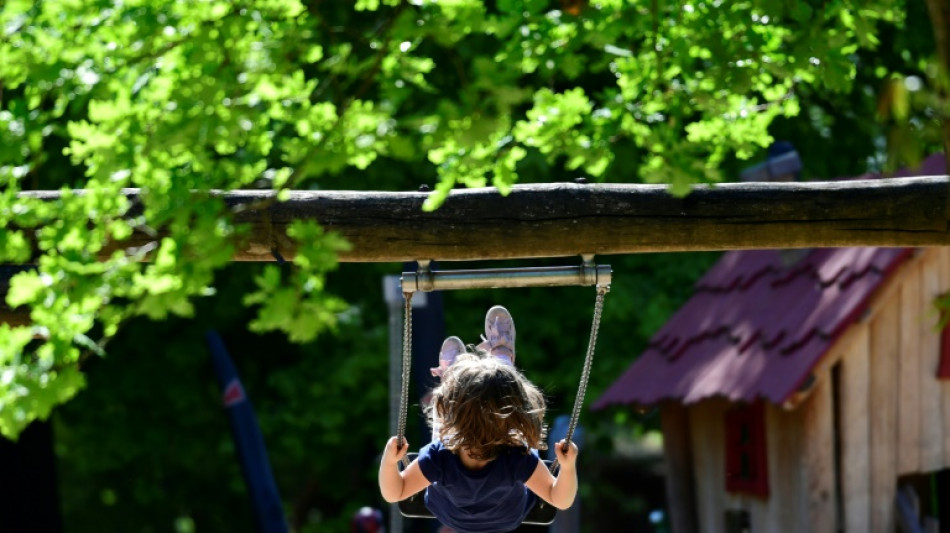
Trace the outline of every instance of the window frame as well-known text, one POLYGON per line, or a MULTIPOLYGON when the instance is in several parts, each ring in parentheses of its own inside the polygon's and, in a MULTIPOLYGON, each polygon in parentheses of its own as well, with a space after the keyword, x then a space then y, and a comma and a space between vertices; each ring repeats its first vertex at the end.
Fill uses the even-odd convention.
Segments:
POLYGON ((727 492, 742 493, 764 498, 769 497, 769 492, 764 402, 758 401, 751 404, 740 404, 728 410, 725 414, 725 483, 727 492))

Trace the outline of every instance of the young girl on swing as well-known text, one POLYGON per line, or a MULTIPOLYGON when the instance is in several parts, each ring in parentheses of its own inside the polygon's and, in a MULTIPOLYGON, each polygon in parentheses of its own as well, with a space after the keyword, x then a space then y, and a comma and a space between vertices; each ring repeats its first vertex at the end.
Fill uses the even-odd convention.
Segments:
POLYGON ((514 367, 514 325, 508 310, 496 305, 486 315, 486 336, 476 349, 480 355, 465 353, 465 346, 457 336, 446 339, 440 353, 440 366, 432 371, 443 380, 434 391, 429 406, 433 429, 433 441, 421 449, 417 459, 400 473, 398 463, 408 452, 408 442, 399 443, 397 437, 390 438, 384 450, 379 471, 379 484, 383 498, 392 504, 425 489, 425 504, 437 519, 461 533, 507 532, 517 528, 539 498, 560 509, 566 509, 573 503, 577 489, 576 459, 578 450, 572 442, 565 452, 563 440, 554 447, 560 468, 557 478, 553 476, 538 456, 537 450, 545 448, 543 422, 545 403, 542 393, 514 367))

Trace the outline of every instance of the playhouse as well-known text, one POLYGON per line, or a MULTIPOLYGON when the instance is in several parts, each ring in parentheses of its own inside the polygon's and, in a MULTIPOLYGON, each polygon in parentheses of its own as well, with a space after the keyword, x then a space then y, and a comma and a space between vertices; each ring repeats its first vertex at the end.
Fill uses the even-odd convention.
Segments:
POLYGON ((669 507, 675 532, 754 532, 892 532, 898 523, 898 487, 913 487, 924 504, 932 498, 926 476, 950 466, 950 348, 947 335, 939 330, 934 298, 950 290, 950 248, 852 248, 729 252, 697 283, 694 296, 654 336, 646 352, 598 399, 595 408, 615 404, 656 405, 661 409, 669 507))

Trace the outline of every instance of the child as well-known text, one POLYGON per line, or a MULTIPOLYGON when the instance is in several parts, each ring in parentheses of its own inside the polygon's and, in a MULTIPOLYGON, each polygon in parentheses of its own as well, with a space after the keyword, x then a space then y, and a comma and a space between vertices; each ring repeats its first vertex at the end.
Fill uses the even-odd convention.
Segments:
POLYGON ((478 348, 488 350, 483 356, 464 353, 464 344, 456 337, 447 338, 440 353, 440 367, 432 371, 443 381, 433 392, 429 408, 433 423, 433 441, 421 449, 417 460, 400 472, 397 463, 408 451, 407 441, 400 447, 396 437, 390 438, 384 450, 379 472, 379 484, 383 498, 390 503, 405 499, 424 489, 426 505, 441 522, 462 533, 511 531, 520 525, 539 497, 559 509, 566 509, 573 503, 577 489, 576 457, 578 448, 572 443, 565 452, 563 440, 555 446, 560 471, 555 479, 535 451, 543 446, 543 421, 545 403, 541 392, 514 367, 514 326, 510 314, 502 306, 494 306, 486 316, 486 337, 478 348))

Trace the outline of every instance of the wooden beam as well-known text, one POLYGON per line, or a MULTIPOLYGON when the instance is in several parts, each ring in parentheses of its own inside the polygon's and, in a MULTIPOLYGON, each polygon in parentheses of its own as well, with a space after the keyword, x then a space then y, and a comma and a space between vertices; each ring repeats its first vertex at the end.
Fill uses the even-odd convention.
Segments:
MULTIPOLYGON (((295 245, 286 236, 287 225, 297 219, 312 219, 344 236, 354 247, 339 256, 342 262, 397 262, 421 259, 450 260, 477 260, 686 251, 849 246, 917 246, 950 245, 948 226, 948 176, 915 178, 803 183, 734 183, 698 187, 683 199, 669 195, 666 186, 654 185, 554 183, 516 186, 506 197, 493 188, 454 190, 440 209, 430 212, 421 211, 428 192, 294 191, 286 202, 275 202, 266 212, 237 208, 237 220, 251 224, 252 232, 233 258, 237 261, 272 261, 272 242, 286 259, 295 255, 295 245)), ((222 194, 229 206, 251 205, 268 198, 271 191, 240 190, 222 194)), ((148 245, 155 237, 139 234, 105 250, 106 255, 116 248, 148 245)), ((59 191, 26 191, 21 196, 55 199, 59 191)), ((130 188, 125 194, 135 198, 139 191, 130 188)))

